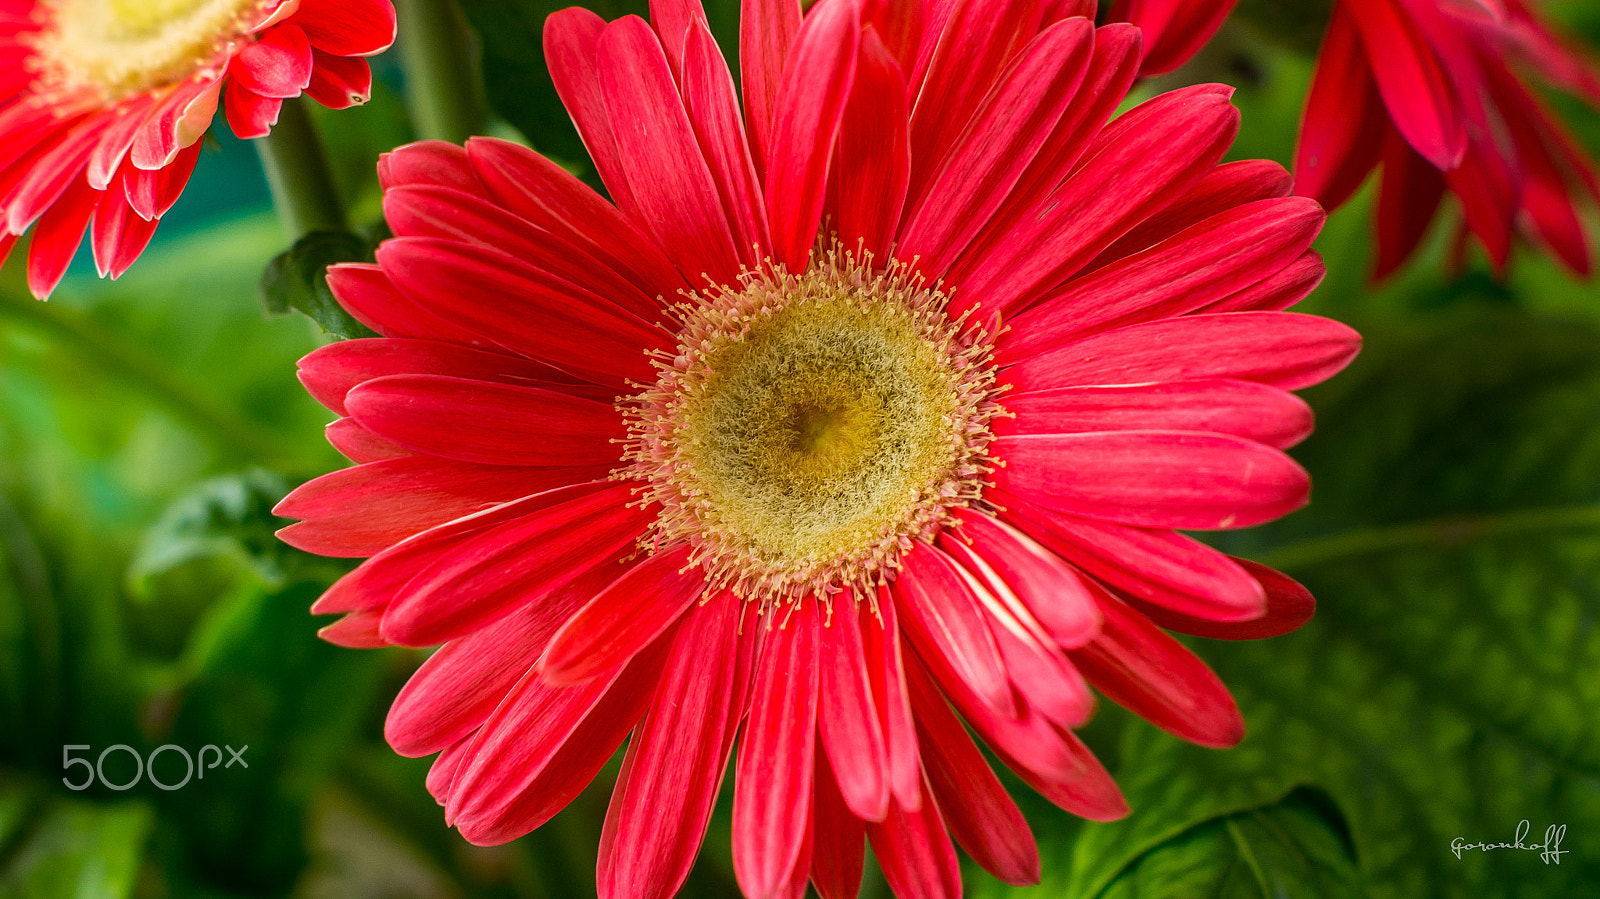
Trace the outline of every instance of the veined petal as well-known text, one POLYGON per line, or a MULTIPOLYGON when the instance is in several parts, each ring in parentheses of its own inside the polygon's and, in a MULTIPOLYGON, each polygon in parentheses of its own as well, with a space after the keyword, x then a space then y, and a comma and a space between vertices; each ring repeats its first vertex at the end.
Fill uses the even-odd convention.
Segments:
POLYGON ((1004 405, 1016 417, 996 419, 993 428, 999 436, 1054 433, 1077 433, 1150 429, 1211 432, 1231 435, 1286 450, 1310 434, 1314 423, 1310 407, 1296 396, 1273 386, 1235 379, 1202 379, 1129 385, 1073 387, 1008 395, 1004 405))
MULTIPOLYGON (((811 860, 811 879, 822 899, 857 899, 862 882, 865 851, 865 822, 847 807, 838 787, 827 753, 819 751, 817 755, 812 820, 813 848, 811 860)), ((825 713, 820 720, 827 721, 825 713)))
POLYGON ((1175 431, 1120 431, 1055 435, 1034 434, 996 438, 991 452, 1004 464, 993 475, 998 489, 1031 498, 1041 506, 1068 514, 1148 528, 1221 529, 1247 527, 1280 517, 1307 503, 1310 485, 1307 473, 1281 452, 1253 441, 1214 433, 1175 431))
POLYGON ((625 505, 632 490, 623 483, 597 489, 591 484, 557 489, 530 499, 545 504, 523 516, 474 535, 473 539, 456 545, 450 552, 430 555, 427 565, 418 571, 384 614, 384 636, 401 645, 426 646, 448 641, 503 617, 518 606, 541 601, 589 569, 610 560, 641 533, 647 517, 625 505))
POLYGON ((699 573, 686 571, 689 550, 685 548, 657 554, 629 570, 572 617, 553 639, 540 664, 545 679, 556 684, 577 683, 611 669, 625 661, 670 626, 705 593, 706 587, 699 573))
POLYGON ((900 579, 896 584, 897 608, 903 626, 923 656, 938 655, 986 703, 1002 714, 1010 714, 1015 705, 1004 666, 970 583, 964 579, 948 559, 930 547, 918 543, 906 556, 900 579))
POLYGON ((1101 595, 1101 607, 1104 619, 1101 635, 1082 649, 1071 651, 1073 660, 1092 684, 1109 698, 1178 737, 1205 746, 1223 748, 1236 745, 1244 736, 1244 723, 1236 705, 1221 681, 1201 660, 1138 613, 1105 593, 1101 595))
POLYGON ((875 705, 855 597, 847 592, 834 599, 834 609, 819 636, 820 677, 818 703, 818 732, 831 763, 831 777, 837 778, 837 790, 854 815, 866 820, 882 820, 890 799, 888 749, 883 726, 875 705))
POLYGON ((733 813, 733 855, 735 872, 742 891, 755 899, 780 895, 800 859, 811 815, 817 725, 819 670, 819 626, 817 602, 804 603, 791 612, 775 611, 757 671, 748 717, 738 756, 733 813))
POLYGON ((773 245, 772 258, 794 272, 803 271, 822 217, 830 167, 856 69, 860 37, 856 3, 826 2, 806 18, 796 38, 775 98, 772 129, 766 157, 765 187, 773 245))
POLYGON ((1161 628, 1195 636, 1232 640, 1262 639, 1292 632, 1309 621, 1315 612, 1315 600, 1305 588, 1282 573, 1250 561, 1234 558, 1235 562, 1260 583, 1266 595, 1266 611, 1260 617, 1246 621, 1232 622, 1192 616, 1126 596, 1121 597, 1161 628))
POLYGON ((632 216, 657 242, 685 275, 700 285, 732 283, 739 271, 738 252, 711 173, 684 108, 660 44, 645 22, 633 16, 608 24, 597 47, 601 88, 618 154, 629 161, 627 171, 632 216))
POLYGON ((692 609, 678 628, 650 704, 631 741, 606 816, 599 849, 598 890, 602 899, 665 899, 676 892, 687 875, 704 835, 729 757, 738 723, 744 715, 751 672, 749 635, 740 637, 741 603, 726 593, 692 609))
POLYGON ((1241 312, 1235 313, 1196 315, 1139 324, 1097 334, 1056 350, 1024 360, 1003 371, 1000 377, 1021 392, 1072 386, 1128 384, 1213 378, 1230 378, 1253 381, 1291 390, 1323 381, 1345 367, 1360 349, 1360 337, 1354 330, 1332 320, 1301 314, 1277 312, 1241 312))
POLYGON ((927 778, 946 824, 959 844, 988 872, 1008 884, 1026 885, 1040 882, 1040 860, 1034 838, 1023 816, 953 712, 928 681, 919 679, 912 681, 912 695, 927 778))
POLYGON ((413 451, 469 463, 547 467, 604 466, 617 458, 613 442, 626 435, 621 416, 610 405, 545 388, 430 374, 402 374, 366 381, 349 391, 344 401, 351 417, 380 436, 413 451))

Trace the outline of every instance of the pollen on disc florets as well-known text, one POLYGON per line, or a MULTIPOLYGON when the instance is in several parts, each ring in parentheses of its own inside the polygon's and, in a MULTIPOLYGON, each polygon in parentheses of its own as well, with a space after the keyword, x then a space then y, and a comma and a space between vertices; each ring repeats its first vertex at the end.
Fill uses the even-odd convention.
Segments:
POLYGON ((34 40, 39 77, 46 87, 66 90, 88 88, 98 91, 107 100, 117 100, 184 80, 226 60, 228 49, 265 13, 277 4, 271 0, 45 0, 40 10, 46 21, 34 40))
POLYGON ((867 589, 890 579, 915 540, 927 541, 952 520, 951 509, 979 503, 988 471, 989 420, 998 413, 990 344, 980 328, 946 315, 947 296, 899 264, 875 269, 871 258, 834 250, 802 274, 749 270, 733 285, 695 295, 680 310, 683 322, 675 355, 658 357, 659 380, 621 407, 631 423, 625 476, 644 482, 643 494, 662 508, 648 541, 656 549, 687 542, 711 590, 726 589, 761 603, 795 602, 811 593, 825 599, 841 588, 867 589))

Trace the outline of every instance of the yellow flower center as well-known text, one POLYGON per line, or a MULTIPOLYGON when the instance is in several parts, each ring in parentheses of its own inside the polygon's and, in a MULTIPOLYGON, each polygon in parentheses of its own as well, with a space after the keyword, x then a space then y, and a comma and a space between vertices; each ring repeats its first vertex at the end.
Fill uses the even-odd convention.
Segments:
POLYGON ((687 308, 679 353, 661 365, 661 379, 626 408, 634 424, 628 476, 648 482, 647 494, 662 505, 653 546, 689 541, 711 584, 759 601, 792 600, 845 587, 867 588, 892 576, 910 539, 929 539, 948 520, 950 507, 978 502, 987 465, 988 420, 998 409, 992 399, 993 374, 983 337, 944 316, 945 297, 900 270, 881 272, 837 253, 802 276, 746 274, 741 287, 726 289, 687 308))
POLYGON ((66 86, 96 88, 110 101, 181 81, 218 59, 232 42, 241 37, 260 11, 273 5, 265 0, 45 0, 53 15, 53 27, 46 28, 38 45, 48 79, 66 86))

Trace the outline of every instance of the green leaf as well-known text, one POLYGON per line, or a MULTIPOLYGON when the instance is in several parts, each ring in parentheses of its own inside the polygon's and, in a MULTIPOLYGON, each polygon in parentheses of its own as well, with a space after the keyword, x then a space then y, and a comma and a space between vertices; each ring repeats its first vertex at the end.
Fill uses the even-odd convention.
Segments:
POLYGON ((292 309, 300 311, 317 322, 324 332, 342 338, 373 337, 375 333, 353 317, 340 306, 327 285, 326 270, 329 265, 342 262, 370 261, 369 242, 354 234, 341 231, 313 231, 302 238, 289 249, 272 260, 263 273, 260 284, 261 300, 270 314, 285 315, 292 309))
MULTIPOLYGON (((1212 842, 1211 855, 1191 847, 1171 862, 1206 869, 1188 876, 1217 883, 1236 861, 1220 850, 1214 827, 1300 783, 1323 790, 1349 825, 1364 894, 1378 899, 1578 896, 1600 881, 1600 717, 1600 435, 1600 332, 1580 323, 1481 309, 1369 337, 1369 351, 1354 369, 1314 395, 1322 428, 1299 455, 1313 472, 1318 494, 1310 512, 1224 544, 1286 570, 1307 584, 1320 601, 1316 618, 1295 635, 1251 643, 1204 642, 1199 650, 1234 691, 1250 729, 1242 747, 1221 753, 1189 746, 1139 725, 1126 735, 1119 775, 1135 813, 1121 822, 1088 826, 1072 848, 1068 896, 1141 896, 1116 891, 1147 864, 1143 857, 1178 838, 1212 842), (1451 841, 1510 842, 1525 818, 1535 844, 1550 825, 1568 825, 1568 852, 1559 865, 1544 862, 1537 851, 1450 852, 1451 841)), ((1294 874, 1257 854, 1261 884, 1294 874)))
POLYGON ((274 535, 280 523, 270 512, 289 490, 282 476, 259 469, 208 479, 174 502, 147 535, 129 567, 127 579, 135 595, 150 596, 152 579, 191 561, 221 558, 255 574, 263 583, 280 587, 285 579, 283 559, 290 552, 274 535))
MULTIPOLYGON (((19 845, 0 863, 0 894, 12 899, 123 899, 134 894, 143 860, 145 844, 154 820, 148 804, 132 800, 102 806, 75 799, 55 799, 48 802, 28 828, 19 845)), ((9 787, 0 789, 0 807, 20 800, 9 787)))
POLYGON ((1365 895, 1340 821, 1327 818, 1327 804, 1310 791, 1298 791, 1277 804, 1212 819, 1146 852, 1116 876, 1103 895, 1108 899, 1305 899, 1348 899, 1365 895))

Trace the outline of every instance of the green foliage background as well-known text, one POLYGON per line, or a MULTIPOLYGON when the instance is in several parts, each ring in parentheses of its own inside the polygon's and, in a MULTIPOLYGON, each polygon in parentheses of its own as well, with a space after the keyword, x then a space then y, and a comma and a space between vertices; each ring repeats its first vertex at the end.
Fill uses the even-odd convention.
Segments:
MULTIPOLYGON (((420 654, 346 651, 318 642, 308 604, 346 565, 300 554, 274 541, 270 506, 289 486, 344 464, 319 434, 329 417, 294 381, 294 360, 330 337, 300 314, 264 315, 259 290, 269 263, 268 306, 312 312, 336 335, 353 324, 329 318, 319 265, 365 254, 378 225, 374 154, 415 136, 402 95, 407 72, 389 60, 372 104, 348 113, 318 115, 359 234, 314 236, 287 255, 249 147, 227 138, 214 147, 154 249, 117 285, 75 273, 47 306, 25 296, 18 257, 0 275, 0 897, 572 897, 588 895, 609 774, 549 826, 507 847, 474 849, 447 830, 422 784, 427 762, 396 757, 381 741, 382 714, 420 654), (142 754, 167 744, 248 746, 249 768, 217 768, 179 791, 64 788, 62 746, 127 744, 142 754)), ((1136 812, 1122 822, 1092 826, 1066 816, 1013 782, 1044 851, 1044 884, 1016 890, 968 870, 974 896, 1133 899, 1208 897, 1582 897, 1600 888, 1600 293, 1528 252, 1498 281, 1479 258, 1455 276, 1443 264, 1449 228, 1437 228, 1428 254, 1387 285, 1369 284, 1370 195, 1333 216, 1320 242, 1331 276, 1302 309, 1346 320, 1367 335, 1367 350, 1345 375, 1309 392, 1320 428, 1295 454, 1315 475, 1315 502, 1287 520, 1217 541, 1302 579, 1320 599, 1317 617, 1296 635, 1257 643, 1192 642, 1235 691, 1250 727, 1243 746, 1223 753, 1189 747, 1107 705, 1085 735, 1117 775, 1136 812), (1450 852, 1451 840, 1508 841, 1524 818, 1537 842, 1548 825, 1567 825, 1560 865, 1543 863, 1536 852, 1450 852)), ((582 150, 552 91, 537 47, 547 0, 463 0, 481 39, 485 89, 497 124, 582 172, 582 150)), ((1245 126, 1233 156, 1289 160, 1310 66, 1303 29, 1281 26, 1282 45, 1236 30, 1207 62, 1239 90, 1245 126)), ((685 896, 733 896, 726 795, 685 896)), ((1559 6, 1570 27, 1600 41, 1600 3, 1559 6)), ((1557 99, 1582 140, 1600 150, 1600 116, 1557 99)), ((708 3, 720 36, 735 34, 735 0, 708 3)), ((122 783, 134 774, 127 753, 106 758, 107 779, 122 783)), ((638 10, 639 2, 595 0, 603 16, 638 10)), ((183 772, 169 752, 158 769, 169 783, 183 772)), ((863 895, 886 895, 872 871, 863 895)))

